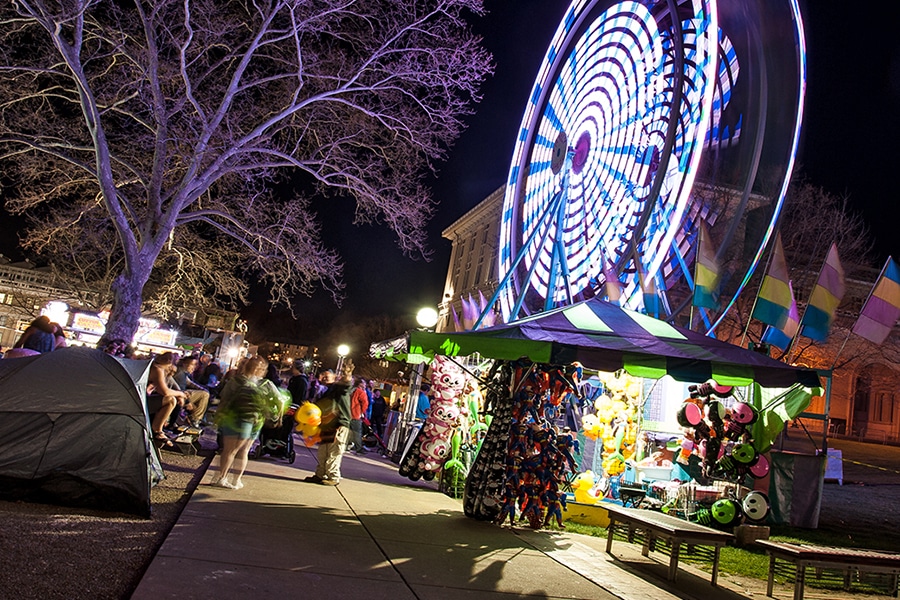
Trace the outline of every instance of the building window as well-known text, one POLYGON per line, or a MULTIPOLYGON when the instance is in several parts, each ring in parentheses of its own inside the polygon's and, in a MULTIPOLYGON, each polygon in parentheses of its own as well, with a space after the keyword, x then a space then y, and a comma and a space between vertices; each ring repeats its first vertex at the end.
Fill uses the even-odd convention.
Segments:
POLYGON ((872 422, 885 423, 891 423, 893 414, 894 398, 893 393, 881 392, 874 396, 873 401, 873 409, 871 415, 872 422))

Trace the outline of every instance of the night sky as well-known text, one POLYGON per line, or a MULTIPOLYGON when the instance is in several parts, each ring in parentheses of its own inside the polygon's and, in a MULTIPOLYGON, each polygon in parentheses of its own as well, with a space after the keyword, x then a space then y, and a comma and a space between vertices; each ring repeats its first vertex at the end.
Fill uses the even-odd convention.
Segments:
MULTIPOLYGON (((396 247, 391 233, 383 227, 353 227, 351 202, 338 200, 320 209, 326 219, 325 240, 339 249, 345 260, 346 301, 340 311, 324 293, 297 302, 302 329, 326 327, 333 319, 382 314, 409 316, 422 306, 436 306, 442 296, 451 246, 439 233, 505 182, 517 130, 539 66, 552 35, 570 2, 559 0, 485 0, 489 15, 473 24, 495 58, 496 72, 483 86, 483 99, 432 185, 440 207, 428 230, 433 259, 429 262, 405 258, 396 247)), ((846 2, 831 0, 807 0, 803 5, 808 46, 808 85, 799 170, 809 181, 839 195, 849 195, 852 205, 862 212, 871 229, 880 262, 889 254, 900 258, 900 242, 895 174, 900 172, 900 151, 896 148, 900 125, 900 42, 887 15, 851 13, 846 2)), ((244 315, 261 326, 268 308, 260 301, 244 315)))
MULTIPOLYGON (((808 47, 808 75, 806 105, 797 174, 839 196, 848 195, 853 208, 861 211, 871 230, 880 262, 889 254, 900 258, 900 236, 898 232, 897 183, 892 175, 900 170, 900 151, 896 148, 900 125, 900 38, 894 34, 890 19, 851 17, 844 2, 817 0, 802 3, 808 47)), ((440 237, 440 232, 505 182, 517 130, 539 66, 551 38, 569 3, 555 0, 485 0, 489 15, 475 22, 475 28, 495 57, 496 73, 483 87, 483 99, 433 185, 441 206, 429 230, 434 257, 430 263, 409 261, 393 249, 390 234, 385 232, 362 253, 347 250, 347 310, 367 314, 412 314, 420 306, 437 304, 441 298, 449 260, 450 242, 440 237)), ((361 233, 365 239, 376 239, 366 227, 361 233)))

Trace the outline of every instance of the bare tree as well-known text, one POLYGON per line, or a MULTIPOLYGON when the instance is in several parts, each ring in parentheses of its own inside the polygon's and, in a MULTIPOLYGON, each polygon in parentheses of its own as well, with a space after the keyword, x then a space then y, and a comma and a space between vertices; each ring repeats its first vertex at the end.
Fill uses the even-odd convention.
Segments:
MULTIPOLYGON (((136 330, 145 291, 163 308, 183 295, 219 293, 242 298, 248 273, 270 286, 273 302, 286 303, 292 296, 322 287, 340 295, 341 259, 321 240, 314 203, 338 194, 356 199, 356 223, 383 222, 397 235, 399 246, 412 255, 427 256, 422 227, 435 208, 429 190, 421 183, 425 171, 444 158, 491 67, 491 58, 464 20, 467 13, 482 14, 482 0, 236 0, 15 0, 0 7, 0 158, 16 186, 6 207, 32 219, 25 246, 54 255, 70 247, 87 261, 108 256, 113 302, 107 336, 129 338, 136 330), (283 172, 291 171, 291 188, 301 190, 285 201, 283 172), (101 248, 72 242, 103 239, 101 248)), ((77 268, 100 281, 107 275, 77 268)))

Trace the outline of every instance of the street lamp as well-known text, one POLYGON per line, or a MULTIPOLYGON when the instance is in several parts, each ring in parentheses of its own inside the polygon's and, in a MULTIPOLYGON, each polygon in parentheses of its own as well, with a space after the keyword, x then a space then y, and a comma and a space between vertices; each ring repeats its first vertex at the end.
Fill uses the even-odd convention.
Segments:
POLYGON ((416 319, 418 324, 423 328, 430 329, 436 325, 438 320, 438 313, 434 308, 428 307, 424 307, 417 312, 416 319))
POLYGON ((235 360, 239 354, 239 348, 233 346, 228 349, 226 354, 229 360, 229 370, 233 368, 235 360))
POLYGON ((339 377, 344 361, 345 357, 349 354, 350 349, 348 345, 344 344, 340 344, 337 348, 338 360, 336 369, 336 373, 339 377))

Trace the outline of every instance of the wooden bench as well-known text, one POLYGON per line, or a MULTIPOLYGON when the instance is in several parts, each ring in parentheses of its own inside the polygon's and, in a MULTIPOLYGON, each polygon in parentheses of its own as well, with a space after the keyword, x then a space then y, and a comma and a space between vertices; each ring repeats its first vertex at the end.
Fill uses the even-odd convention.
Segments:
POLYGON ((853 571, 872 573, 885 573, 891 576, 891 590, 894 597, 898 596, 898 575, 900 575, 900 553, 882 551, 798 544, 759 539, 756 544, 765 549, 770 557, 767 590, 767 596, 772 597, 773 591, 775 564, 777 559, 795 564, 794 600, 803 600, 806 567, 813 567, 819 569, 835 569, 844 571, 844 589, 849 590, 853 571))
POLYGON ((610 520, 607 541, 606 552, 610 553, 617 524, 626 527, 628 531, 627 537, 630 542, 633 538, 635 531, 640 530, 645 536, 641 555, 649 557, 649 552, 656 549, 656 541, 661 540, 667 541, 671 548, 668 573, 668 580, 675 581, 681 546, 712 546, 714 550, 712 569, 711 584, 716 587, 720 549, 733 539, 732 534, 714 529, 659 512, 634 508, 628 508, 610 504, 607 508, 610 520))

